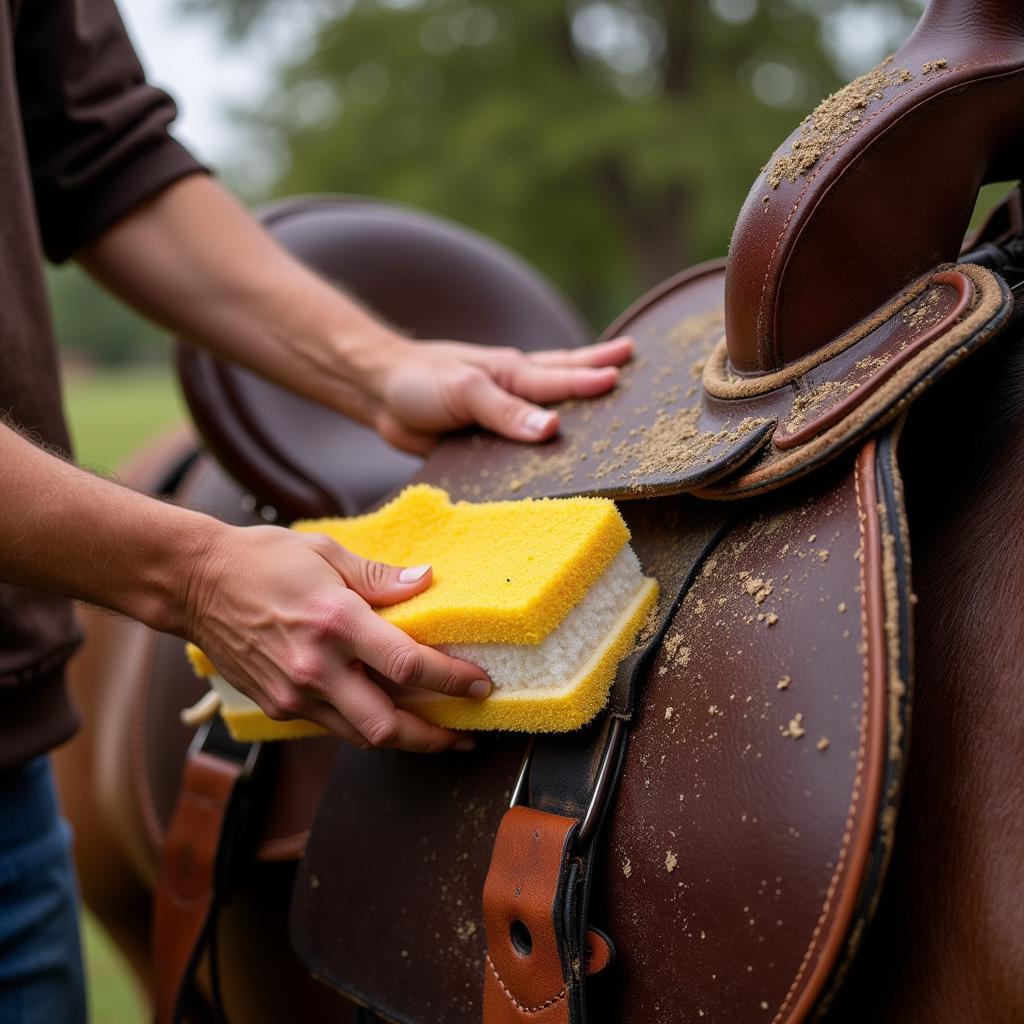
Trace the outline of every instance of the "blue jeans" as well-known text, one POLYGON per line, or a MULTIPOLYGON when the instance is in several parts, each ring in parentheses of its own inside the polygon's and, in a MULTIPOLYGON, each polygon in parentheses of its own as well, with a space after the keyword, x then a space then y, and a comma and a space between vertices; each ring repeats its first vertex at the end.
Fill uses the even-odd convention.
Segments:
POLYGON ((0 775, 0 1024, 84 1024, 87 1017, 78 917, 78 892, 71 852, 71 831, 59 812, 49 759, 41 756, 11 772, 0 775))

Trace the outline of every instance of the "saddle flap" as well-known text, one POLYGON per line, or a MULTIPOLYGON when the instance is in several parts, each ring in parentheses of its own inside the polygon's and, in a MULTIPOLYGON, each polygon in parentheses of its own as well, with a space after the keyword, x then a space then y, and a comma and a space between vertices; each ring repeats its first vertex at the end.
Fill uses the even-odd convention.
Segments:
POLYGON ((549 443, 527 447, 481 433, 468 433, 440 445, 417 478, 438 484, 455 496, 471 500, 525 497, 557 497, 583 494, 619 498, 640 498, 685 492, 718 480, 752 457, 766 443, 774 424, 768 417, 715 412, 711 416, 702 401, 702 376, 705 365, 724 333, 723 303, 724 263, 714 261, 679 274, 646 295, 603 333, 606 338, 629 333, 636 340, 637 354, 622 370, 618 387, 600 398, 570 401, 559 405, 561 434, 549 443))
MULTIPOLYGON (((660 1019, 669 1004, 681 1019, 794 1023, 822 1005, 862 932, 880 885, 891 839, 907 736, 905 722, 909 690, 910 596, 901 500, 891 443, 885 439, 808 480, 751 504, 717 506, 724 526, 709 543, 688 543, 688 522, 708 538, 707 509, 716 507, 682 495, 626 504, 623 509, 641 551, 647 523, 674 522, 678 534, 657 556, 698 568, 653 660, 646 667, 618 786, 597 857, 589 922, 612 940, 617 957, 598 977, 595 1019, 634 1022, 660 1019)), ((520 737, 485 737, 474 754, 430 760, 396 753, 341 752, 297 877, 292 912, 293 942, 313 973, 386 1018, 407 1024, 478 1024, 483 1014, 486 971, 484 880, 525 742, 520 737)), ((561 991, 521 991, 502 975, 519 1004, 536 1006, 561 991)), ((486 926, 497 943, 511 937, 511 924, 492 914, 486 926)), ((557 749, 545 754, 545 772, 557 771, 557 749)))
POLYGON ((595 495, 631 499, 691 492, 714 498, 736 498, 773 489, 820 467, 894 418, 925 389, 1004 328, 1014 304, 1005 280, 991 271, 975 265, 943 265, 899 292, 874 313, 815 353, 772 373, 740 375, 730 364, 723 311, 724 268, 710 263, 678 276, 644 297, 605 333, 610 336, 629 332, 636 340, 637 357, 622 369, 619 387, 599 399, 560 405, 561 435, 547 444, 527 447, 480 433, 467 434, 439 446, 417 477, 468 500, 537 496, 595 495))

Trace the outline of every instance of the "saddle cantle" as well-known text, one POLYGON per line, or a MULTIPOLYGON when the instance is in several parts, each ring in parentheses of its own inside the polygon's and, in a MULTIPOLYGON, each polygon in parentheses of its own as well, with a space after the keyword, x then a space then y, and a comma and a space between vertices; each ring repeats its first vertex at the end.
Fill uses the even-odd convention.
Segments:
MULTIPOLYGON (((352 293, 391 324, 415 337, 467 341, 529 349, 578 346, 590 335, 579 314, 547 281, 507 250, 479 234, 418 210, 358 197, 323 196, 289 199, 265 208, 261 218, 279 241, 325 277, 352 293)), ((181 341, 178 346, 178 368, 189 409, 208 447, 232 476, 284 520, 360 513, 409 477, 421 461, 386 444, 373 430, 283 389, 246 370, 181 341)))

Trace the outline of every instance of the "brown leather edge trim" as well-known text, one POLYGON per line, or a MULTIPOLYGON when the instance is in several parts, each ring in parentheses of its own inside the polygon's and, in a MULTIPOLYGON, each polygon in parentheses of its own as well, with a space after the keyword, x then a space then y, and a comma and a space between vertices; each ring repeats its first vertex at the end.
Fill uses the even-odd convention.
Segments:
POLYGON ((787 994, 770 1024, 798 1024, 805 1021, 823 993, 847 942, 875 839, 886 760, 886 724, 888 712, 888 660, 882 542, 875 469, 877 442, 873 439, 865 443, 857 457, 854 475, 861 535, 861 600, 862 630, 865 644, 861 744, 843 844, 837 859, 836 872, 806 954, 787 994), (825 940, 805 983, 800 987, 801 979, 816 950, 822 931, 826 931, 825 940), (830 903, 838 888, 840 897, 833 911, 830 903))
MULTIPOLYGON (((710 355, 705 366, 702 380, 705 390, 714 397, 724 400, 748 399, 758 397, 779 389, 845 351, 871 333, 915 299, 926 289, 936 271, 931 271, 906 288, 879 310, 824 347, 780 370, 763 374, 739 376, 728 364, 728 352, 725 337, 720 341, 710 355)), ((945 264, 935 269, 940 272, 951 269, 954 264, 945 264)))
POLYGON ((858 407, 903 366, 955 324, 965 313, 973 301, 975 293, 973 281, 964 274, 953 271, 944 271, 934 275, 928 285, 940 284, 948 285, 956 290, 958 297, 956 304, 945 318, 927 330, 891 359, 884 367, 861 383, 856 390, 815 418, 809 420, 800 428, 790 433, 777 429, 773 437, 773 445, 780 450, 790 450, 798 447, 839 422, 858 407))
POLYGON ((672 276, 643 295, 615 319, 601 334, 598 340, 604 340, 617 337, 627 325, 668 294, 682 286, 703 277, 718 273, 725 273, 726 259, 720 258, 700 263, 672 276))
MULTIPOLYGON (((815 1010, 814 1020, 826 1018, 834 996, 840 991, 880 900, 892 853, 909 735, 909 706, 913 684, 913 628, 904 631, 901 626, 901 609, 912 610, 912 596, 908 586, 911 576, 909 536, 902 477, 899 470, 898 444, 906 418, 905 413, 890 432, 888 471, 892 479, 895 503, 879 500, 883 544, 881 564, 885 597, 885 628, 888 641, 888 679, 887 776, 878 815, 873 891, 863 894, 869 898, 860 900, 859 917, 850 930, 843 957, 829 981, 827 990, 815 1010), (901 673, 901 655, 905 650, 907 658, 907 675, 901 673), (901 542, 895 544, 897 531, 901 542)), ((870 875, 864 884, 873 884, 870 875)))
POLYGON ((716 500, 731 500, 750 497, 767 492, 812 470, 853 444, 868 430, 883 426, 904 411, 932 381, 925 377, 942 364, 944 373, 978 345, 963 346, 964 340, 975 334, 984 342, 992 336, 991 322, 1004 306, 1012 305, 1012 296, 996 275, 984 268, 963 263, 956 268, 971 277, 981 296, 969 316, 952 327, 944 337, 916 355, 862 403, 855 415, 849 416, 808 443, 782 457, 729 480, 695 489, 693 495, 716 500))

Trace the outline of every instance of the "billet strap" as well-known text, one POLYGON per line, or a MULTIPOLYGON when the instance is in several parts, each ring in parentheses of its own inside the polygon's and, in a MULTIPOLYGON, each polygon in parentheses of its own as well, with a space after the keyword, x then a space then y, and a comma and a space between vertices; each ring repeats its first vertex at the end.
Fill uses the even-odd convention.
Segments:
POLYGON ((573 920, 572 893, 574 878, 571 862, 573 844, 582 822, 520 806, 511 808, 502 820, 484 890, 484 919, 489 941, 484 980, 484 1018, 487 1024, 513 1024, 526 1020, 548 1024, 569 1024, 574 993, 581 988, 583 977, 598 973, 610 964, 614 952, 608 939, 600 932, 588 928, 581 947, 573 920))
POLYGON ((484 890, 484 917, 488 940, 484 974, 484 1020, 489 1024, 509 1024, 527 1017, 545 1024, 569 1021, 567 975, 572 969, 568 956, 573 947, 573 935, 566 934, 564 904, 572 840, 581 822, 523 807, 514 807, 507 812, 500 826, 484 890))
MULTIPOLYGON (((623 509, 637 539, 645 537, 655 550, 664 539, 653 523, 672 531, 674 515, 687 515, 692 527, 688 544, 675 546, 675 565, 660 574, 662 593, 655 619, 617 670, 606 715, 576 733, 537 737, 527 753, 506 814, 499 829, 484 890, 484 917, 488 947, 484 970, 484 1024, 510 1024, 519 1021, 583 1024, 587 1019, 586 980, 608 966, 614 957, 613 941, 588 922, 589 899, 600 830, 613 799, 644 672, 678 606, 733 519, 733 509, 720 505, 699 506, 685 498, 640 502, 623 509)), ((638 553, 646 568, 645 552, 639 543, 638 553)))
POLYGON ((207 949, 212 949, 218 911, 254 853, 262 805, 260 781, 265 773, 255 769, 264 762, 261 746, 235 743, 218 716, 199 730, 187 756, 178 797, 164 843, 155 891, 152 942, 155 977, 155 1024, 173 1024, 188 1019, 187 1007, 191 996, 194 975, 207 949))

